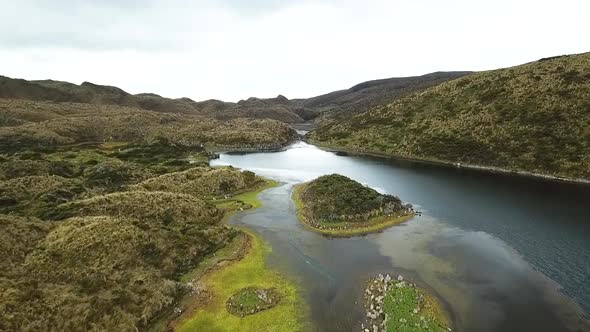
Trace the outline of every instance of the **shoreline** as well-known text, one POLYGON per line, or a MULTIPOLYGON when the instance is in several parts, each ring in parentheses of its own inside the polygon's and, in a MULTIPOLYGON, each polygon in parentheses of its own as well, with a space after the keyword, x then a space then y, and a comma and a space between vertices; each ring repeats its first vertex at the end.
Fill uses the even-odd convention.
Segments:
POLYGON ((290 138, 289 141, 283 144, 272 144, 265 146, 241 147, 224 146, 212 145, 206 145, 204 146, 206 150, 216 154, 225 153, 253 153, 274 152, 278 152, 286 150, 290 146, 300 141, 303 141, 303 136, 298 134, 298 135, 290 138))
MULTIPOLYGON (((177 331, 200 331, 205 327, 209 328, 213 322, 217 329, 230 331, 239 326, 244 331, 255 331, 264 326, 277 326, 286 331, 297 331, 308 322, 305 319, 305 305, 300 297, 298 287, 293 281, 272 269, 266 267, 266 257, 272 249, 261 237, 248 228, 231 226, 241 232, 224 247, 213 253, 187 274, 182 279, 191 290, 179 300, 178 305, 166 319, 165 327, 177 331), (252 315, 237 317, 228 312, 225 304, 231 293, 250 286, 264 286, 264 288, 277 288, 281 293, 281 302, 272 308, 252 315)), ((262 203, 258 198, 258 194, 267 189, 277 186, 278 182, 264 177, 266 184, 251 191, 241 193, 218 202, 222 204, 235 201, 240 201, 252 206, 248 209, 226 210, 222 222, 227 225, 228 219, 237 213, 253 210, 261 207, 262 203)))
MULTIPOLYGON (((312 231, 323 235, 337 238, 367 235, 380 232, 388 228, 408 221, 414 217, 416 213, 409 214, 395 217, 381 216, 372 218, 361 226, 341 229, 332 229, 328 228, 324 229, 313 226, 307 220, 302 211, 304 204, 299 197, 299 192, 307 183, 301 183, 294 186, 293 189, 292 198, 296 206, 296 214, 299 221, 304 227, 312 231)), ((337 227, 346 223, 342 222, 334 226, 337 227)))
POLYGON ((486 166, 458 163, 447 161, 433 159, 413 157, 408 157, 367 150, 357 150, 341 146, 320 143, 306 138, 302 141, 326 151, 331 152, 343 152, 351 155, 380 157, 393 160, 406 161, 437 166, 441 166, 450 168, 465 169, 491 174, 500 174, 547 181, 564 183, 582 185, 590 185, 590 180, 579 178, 569 178, 552 175, 526 171, 505 169, 500 167, 486 166))

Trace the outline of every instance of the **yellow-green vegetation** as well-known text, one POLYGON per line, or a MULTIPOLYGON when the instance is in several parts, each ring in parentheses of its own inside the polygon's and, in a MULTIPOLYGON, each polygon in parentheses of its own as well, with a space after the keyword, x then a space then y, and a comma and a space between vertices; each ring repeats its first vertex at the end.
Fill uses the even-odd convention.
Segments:
POLYGON ((362 326, 371 330, 387 331, 428 332, 440 332, 449 331, 449 322, 438 300, 427 292, 416 285, 405 280, 400 276, 394 280, 389 274, 385 276, 381 274, 367 282, 364 295, 364 304, 366 312, 366 319, 362 326))
POLYGON ((272 249, 256 235, 246 230, 251 238, 250 247, 246 256, 240 260, 206 275, 200 280, 213 295, 210 303, 197 309, 192 318, 182 323, 176 330, 181 331, 286 331, 299 331, 303 330, 302 319, 305 312, 300 301, 295 284, 278 273, 266 267, 266 257, 272 249), (267 310, 241 318, 228 312, 226 306, 226 301, 235 294, 248 287, 252 287, 268 289, 273 288, 277 291, 281 299, 277 305, 267 310))
POLYGON ((0 99, 0 139, 0 152, 12 153, 25 150, 92 142, 102 143, 107 142, 132 142, 144 145, 152 145, 157 142, 166 142, 168 146, 176 145, 197 147, 202 145, 228 149, 263 149, 276 148, 290 143, 296 136, 296 132, 286 124, 272 120, 237 119, 225 121, 221 121, 195 114, 165 113, 111 105, 103 105, 0 99))
POLYGON ((264 179, 264 185, 255 190, 239 194, 233 197, 234 200, 238 200, 250 205, 254 208, 258 208, 262 207, 262 203, 258 197, 258 196, 262 191, 278 186, 278 182, 274 180, 270 179, 264 179))
POLYGON ((384 311, 386 315, 392 318, 387 323, 387 331, 393 332, 404 331, 420 332, 423 331, 435 331, 446 332, 449 325, 443 311, 437 301, 431 296, 423 290, 416 287, 405 286, 407 287, 396 287, 389 291, 385 297, 384 304, 384 311), (394 318, 402 318, 401 320, 394 318))
POLYGON ((375 232, 410 219, 415 215, 411 205, 404 205, 399 198, 389 195, 384 195, 353 180, 339 174, 333 174, 320 177, 308 183, 297 185, 294 189, 293 195, 299 220, 307 227, 314 231, 331 236, 350 236, 375 232))
POLYGON ((310 141, 330 146, 347 148, 358 151, 380 153, 398 157, 482 166, 575 179, 590 179, 590 76, 590 53, 546 59, 511 68, 475 73, 413 94, 388 104, 383 104, 346 120, 321 126, 309 134, 310 141))
POLYGON ((216 168, 205 167, 203 163, 184 163, 191 155, 207 160, 208 154, 202 148, 173 144, 162 139, 149 145, 123 143, 41 147, 0 155, 0 225, 4 231, 0 234, 0 313, 0 331, 46 330, 75 331, 131 331, 149 329, 160 317, 165 316, 190 289, 181 277, 234 240, 241 232, 222 223, 224 210, 216 208, 217 196, 231 197, 264 187, 266 182, 253 174, 228 167, 216 168))
MULTIPOLYGON (((117 87, 101 85, 85 82, 80 85, 60 81, 46 80, 29 81, 0 76, 0 98, 32 100, 32 101, 71 102, 107 106, 118 105, 159 112, 168 113, 198 114, 221 120, 240 118, 273 119, 288 123, 301 122, 313 116, 310 109, 304 108, 296 101, 290 101, 282 95, 267 99, 251 98, 234 103, 217 100, 208 100, 196 102, 188 98, 180 98, 174 99, 163 97, 153 93, 130 94, 117 87)), ((18 119, 11 118, 3 119, 0 115, 0 127, 4 122, 15 123, 18 119)), ((48 113, 45 117, 49 118, 55 114, 48 113)))

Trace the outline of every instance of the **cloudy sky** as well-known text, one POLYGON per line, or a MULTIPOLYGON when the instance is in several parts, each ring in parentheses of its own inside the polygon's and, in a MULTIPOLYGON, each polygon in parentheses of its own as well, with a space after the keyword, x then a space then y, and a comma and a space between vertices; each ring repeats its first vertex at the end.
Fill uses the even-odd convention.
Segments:
POLYGON ((0 75, 29 79, 53 79, 81 83, 85 81, 118 86, 131 93, 152 92, 171 97, 185 96, 198 100, 213 98, 234 101, 252 96, 273 97, 281 93, 290 98, 311 96, 348 87, 366 80, 388 77, 417 75, 440 70, 484 70, 515 65, 548 56, 590 51, 588 17, 590 1, 586 0, 444 0, 370 0, 358 1, 340 0, 63 0, 0 0, 0 75))

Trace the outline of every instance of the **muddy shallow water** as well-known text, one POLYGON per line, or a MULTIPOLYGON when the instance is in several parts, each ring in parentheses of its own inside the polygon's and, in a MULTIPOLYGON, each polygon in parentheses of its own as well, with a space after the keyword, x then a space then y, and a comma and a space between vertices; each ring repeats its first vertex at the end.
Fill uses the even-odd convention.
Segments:
POLYGON ((246 225, 260 233, 273 247, 268 263, 301 283, 303 295, 310 307, 312 321, 316 329, 322 331, 359 331, 363 313, 359 302, 363 280, 376 273, 403 274, 440 298, 453 321, 455 331, 590 331, 583 308, 590 312, 590 187, 571 185, 402 162, 397 162, 376 158, 339 156, 304 143, 298 143, 285 151, 273 153, 225 154, 211 164, 240 167, 280 181, 280 186, 263 192, 260 197, 264 204, 262 208, 234 216, 231 223, 246 225), (380 233, 359 237, 333 239, 307 231, 297 221, 291 196, 293 185, 329 173, 343 174, 385 193, 395 194, 424 213, 401 225, 390 228, 380 233))

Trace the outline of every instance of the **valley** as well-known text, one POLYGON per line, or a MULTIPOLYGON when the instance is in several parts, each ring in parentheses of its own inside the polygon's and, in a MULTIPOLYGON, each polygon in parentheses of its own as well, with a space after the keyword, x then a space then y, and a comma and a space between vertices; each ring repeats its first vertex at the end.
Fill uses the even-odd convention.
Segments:
POLYGON ((590 115, 590 55, 586 53, 542 59, 518 66, 482 72, 456 71, 370 81, 312 98, 250 98, 234 102, 167 98, 153 93, 130 94, 121 88, 85 82, 79 84, 50 80, 22 80, 0 76, 0 294, 0 331, 395 331, 584 331, 590 329, 589 247, 590 115))

